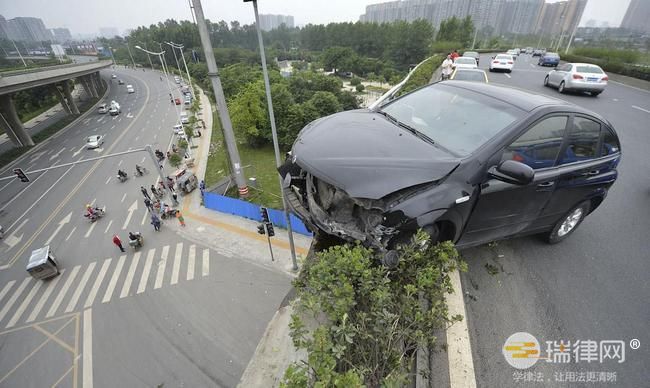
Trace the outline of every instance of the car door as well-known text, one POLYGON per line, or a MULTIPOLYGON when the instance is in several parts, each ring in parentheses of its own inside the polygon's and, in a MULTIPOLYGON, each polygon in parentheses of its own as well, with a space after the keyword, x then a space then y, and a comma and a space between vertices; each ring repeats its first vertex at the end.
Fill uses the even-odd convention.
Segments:
POLYGON ((563 66, 558 66, 555 70, 551 71, 549 75, 549 83, 555 86, 559 85, 559 83, 563 76, 566 65, 561 65, 563 66))
POLYGON ((557 177, 555 164, 563 144, 569 115, 550 115, 537 121, 515 140, 501 150, 491 159, 493 166, 505 160, 515 160, 528 165, 536 171, 533 181, 526 185, 517 185, 503 182, 489 177, 481 184, 479 196, 459 241, 459 245, 474 245, 491 241, 519 233, 536 220, 552 196, 557 177))
POLYGON ((617 165, 620 159, 620 145, 617 137, 605 124, 594 118, 582 115, 575 115, 570 121, 567 139, 557 164, 558 176, 553 194, 537 221, 530 225, 530 229, 541 229, 555 224, 561 217, 578 204, 586 200, 594 199, 599 202, 606 194, 606 190, 613 184, 617 177, 617 165))

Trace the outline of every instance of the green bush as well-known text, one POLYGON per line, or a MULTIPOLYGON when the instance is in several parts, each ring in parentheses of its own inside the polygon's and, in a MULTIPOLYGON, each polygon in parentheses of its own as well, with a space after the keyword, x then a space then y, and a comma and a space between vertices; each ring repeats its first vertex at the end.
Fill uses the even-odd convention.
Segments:
POLYGON ((444 59, 444 55, 434 55, 421 64, 415 72, 411 76, 407 82, 403 86, 398 95, 406 94, 429 83, 432 77, 434 72, 440 65, 444 59))
POLYGON ((307 360, 294 364, 286 370, 281 387, 376 387, 407 386, 412 376, 410 369, 418 348, 431 349, 436 341, 433 331, 460 320, 462 316, 449 317, 443 295, 453 292, 449 275, 454 270, 467 268, 451 242, 432 245, 427 234, 421 231, 409 243, 399 248, 400 261, 396 268, 389 269, 379 264, 374 252, 359 245, 335 246, 316 254, 315 259, 305 263, 301 275, 294 283, 298 296, 290 324, 291 336, 296 348, 307 350, 307 360))
POLYGON ((182 161, 181 155, 174 153, 169 157, 169 162, 174 168, 178 168, 180 165, 182 161))
POLYGON ((356 91, 360 93, 364 91, 365 90, 365 86, 363 84, 360 84, 356 85, 356 91))
POLYGON ((619 62, 631 64, 637 62, 640 57, 640 53, 635 50, 620 50, 604 48, 583 47, 581 48, 575 48, 572 53, 579 56, 603 60, 607 62, 619 62))

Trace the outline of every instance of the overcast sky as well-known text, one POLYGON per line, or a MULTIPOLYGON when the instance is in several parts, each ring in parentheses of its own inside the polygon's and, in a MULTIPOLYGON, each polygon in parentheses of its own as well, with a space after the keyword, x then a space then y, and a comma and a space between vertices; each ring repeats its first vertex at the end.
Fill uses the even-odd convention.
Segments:
MULTIPOLYGON (((68 27, 73 34, 80 33, 85 34, 98 32, 100 27, 116 27, 121 34, 125 29, 145 25, 149 25, 169 18, 190 20, 191 16, 187 0, 0 0, 0 14, 8 19, 18 16, 30 16, 42 18, 47 28, 68 27)), ((259 13, 294 15, 296 25, 302 25, 310 23, 323 24, 330 22, 357 21, 360 15, 364 13, 366 5, 384 1, 368 0, 258 0, 259 13)), ((249 24, 254 20, 252 3, 245 3, 241 0, 203 0, 202 4, 207 18, 213 21, 226 20, 237 20, 244 24, 249 24)), ((612 26, 619 26, 630 0, 588 0, 581 24, 590 19, 606 21, 612 26)))

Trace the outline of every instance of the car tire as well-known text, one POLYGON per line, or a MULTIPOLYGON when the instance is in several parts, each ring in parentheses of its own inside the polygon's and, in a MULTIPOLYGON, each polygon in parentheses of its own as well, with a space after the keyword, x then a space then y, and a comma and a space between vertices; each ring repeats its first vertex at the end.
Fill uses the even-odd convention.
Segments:
POLYGON ((556 223, 551 231, 543 237, 548 244, 555 244, 561 242, 574 232, 588 214, 590 209, 590 201, 584 201, 570 210, 556 223))
POLYGON ((565 82, 563 81, 559 84, 558 88, 558 92, 561 93, 565 93, 565 82))
POLYGON ((513 70, 509 69, 508 68, 507 73, 511 73, 512 71, 513 70))
POLYGON ((543 83, 545 87, 548 87, 549 85, 549 77, 548 75, 544 78, 544 82, 543 83))
POLYGON ((599 94, 603 92, 601 91, 597 91, 593 92, 590 92, 591 96, 595 97, 599 95, 599 94))
POLYGON ((489 68, 489 72, 493 72, 493 69, 491 68, 489 68))

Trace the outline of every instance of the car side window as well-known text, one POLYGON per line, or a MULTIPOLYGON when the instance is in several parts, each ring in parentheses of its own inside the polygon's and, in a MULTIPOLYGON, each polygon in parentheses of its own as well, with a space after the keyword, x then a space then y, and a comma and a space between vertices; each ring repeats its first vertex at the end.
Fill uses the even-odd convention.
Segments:
POLYGON ((618 139, 614 133, 608 127, 603 127, 602 134, 603 132, 601 147, 601 156, 605 156, 613 154, 620 152, 620 145, 618 139))
POLYGON ((568 120, 568 116, 553 116, 543 119, 535 124, 516 140, 505 149, 501 160, 514 160, 526 164, 534 169, 540 169, 554 166, 564 138, 568 120))
POLYGON ((561 159, 560 164, 565 164, 592 159, 599 156, 598 146, 600 135, 600 123, 591 119, 576 116, 573 121, 573 125, 569 133, 569 139, 565 150, 561 159))

